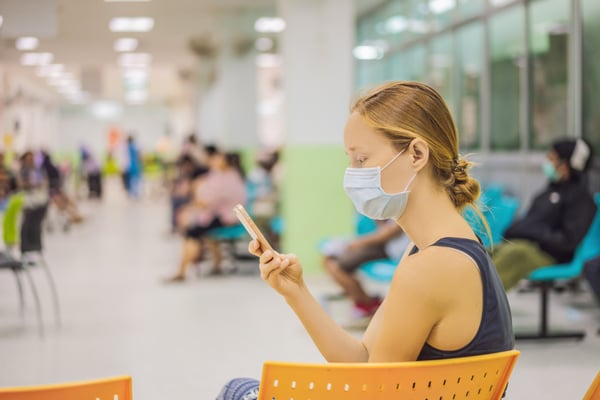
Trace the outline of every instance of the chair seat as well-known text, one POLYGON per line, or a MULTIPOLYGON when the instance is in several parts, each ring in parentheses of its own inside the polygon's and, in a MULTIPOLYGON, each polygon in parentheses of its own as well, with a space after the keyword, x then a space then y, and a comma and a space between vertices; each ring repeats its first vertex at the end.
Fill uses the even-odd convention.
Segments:
POLYGON ((0 269, 15 269, 23 267, 23 263, 20 261, 7 254, 3 253, 0 252, 0 269))
POLYGON ((242 224, 236 224, 238 225, 226 226, 217 228, 210 230, 209 235, 213 238, 219 240, 232 240, 242 238, 248 235, 247 234, 246 231, 242 224))
POLYGON ((361 265, 360 270, 365 276, 373 280, 380 282, 390 282, 392 279, 396 268, 399 262, 389 259, 380 259, 364 263, 366 264, 361 265))
POLYGON ((579 276, 582 268, 574 263, 566 263, 562 264, 551 265, 537 269, 530 274, 528 279, 534 281, 548 281, 560 279, 568 279, 575 278, 579 276))

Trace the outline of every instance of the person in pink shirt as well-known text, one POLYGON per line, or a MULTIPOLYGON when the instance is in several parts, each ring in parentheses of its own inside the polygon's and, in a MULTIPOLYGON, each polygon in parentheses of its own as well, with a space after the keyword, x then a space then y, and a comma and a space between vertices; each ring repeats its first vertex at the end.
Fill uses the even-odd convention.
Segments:
MULTIPOLYGON (((178 270, 175 275, 167 279, 167 282, 177 282, 184 281, 187 267, 200 257, 202 249, 202 240, 210 230, 220 227, 237 224, 238 220, 232 210, 235 205, 239 203, 244 204, 246 200, 246 192, 244 180, 238 169, 229 163, 226 155, 222 153, 212 146, 207 146, 209 172, 197 179, 194 185, 192 202, 181 213, 180 224, 184 233, 184 244, 178 270)), ((216 266, 212 273, 220 273, 220 268, 216 266)))

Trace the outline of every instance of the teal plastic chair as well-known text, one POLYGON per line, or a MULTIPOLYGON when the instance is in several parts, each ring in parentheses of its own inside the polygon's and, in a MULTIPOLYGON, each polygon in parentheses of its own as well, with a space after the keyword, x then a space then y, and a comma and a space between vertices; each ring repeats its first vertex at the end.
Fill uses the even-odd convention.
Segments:
POLYGON ((560 332, 550 333, 548 325, 548 296, 552 287, 552 283, 557 280, 572 279, 578 278, 582 273, 584 263, 600 254, 600 193, 595 193, 594 198, 598 209, 590 227, 583 240, 576 251, 573 260, 567 263, 552 265, 536 269, 529 275, 528 280, 539 283, 540 289, 540 325, 539 332, 532 334, 520 334, 516 335, 517 339, 548 339, 569 338, 582 340, 585 336, 585 332, 581 331, 560 332))
POLYGON ((362 264, 359 269, 362 275, 363 275, 367 278, 377 282, 385 283, 389 283, 392 279, 396 268, 399 262, 398 260, 384 259, 378 259, 362 264))

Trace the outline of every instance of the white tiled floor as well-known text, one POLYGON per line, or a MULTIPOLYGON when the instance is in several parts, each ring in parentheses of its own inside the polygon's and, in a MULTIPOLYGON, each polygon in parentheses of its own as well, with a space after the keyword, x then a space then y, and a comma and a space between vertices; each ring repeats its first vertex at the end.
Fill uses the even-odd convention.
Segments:
MULTIPOLYGON (((38 335, 31 300, 24 321, 19 318, 15 283, 9 271, 0 271, 0 386, 39 384, 129 374, 134 377, 134 398, 146 400, 171 399, 212 399, 227 379, 238 376, 260 377, 261 362, 266 359, 318 362, 323 361, 301 326, 281 299, 252 274, 253 265, 243 265, 242 274, 213 278, 196 278, 192 270, 188 283, 172 286, 161 285, 160 279, 172 272, 177 260, 180 242, 166 233, 167 209, 165 201, 126 201, 114 187, 103 203, 85 203, 84 208, 89 220, 66 233, 56 231, 46 236, 46 257, 56 277, 61 297, 63 326, 59 329, 54 326, 49 292, 41 270, 33 270, 44 304, 46 336, 42 340, 38 335)), ((600 337, 595 335, 600 313, 587 292, 579 295, 565 294, 552 297, 552 321, 558 325, 586 328, 589 335, 583 342, 517 343, 522 353, 511 380, 508 399, 580 399, 600 366, 600 337)), ((537 294, 510 294, 517 329, 536 326, 537 294)), ((314 293, 318 295, 336 291, 328 279, 320 275, 308 277, 314 293)), ((338 318, 345 309, 341 303, 334 306, 338 318)))

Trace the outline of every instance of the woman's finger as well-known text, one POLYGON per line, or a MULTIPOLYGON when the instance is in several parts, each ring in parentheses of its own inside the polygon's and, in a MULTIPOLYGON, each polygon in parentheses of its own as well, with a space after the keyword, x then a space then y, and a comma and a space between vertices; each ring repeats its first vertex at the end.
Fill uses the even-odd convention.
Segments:
POLYGON ((258 257, 258 256, 262 255, 260 253, 260 245, 258 241, 256 240, 252 240, 249 242, 248 249, 249 253, 254 255, 258 257))
POLYGON ((259 265, 261 276, 264 280, 267 280, 272 272, 276 270, 280 269, 281 261, 282 260, 278 257, 274 257, 276 258, 273 258, 269 261, 265 263, 261 262, 259 265))

